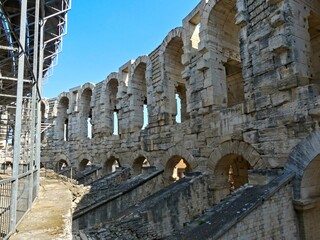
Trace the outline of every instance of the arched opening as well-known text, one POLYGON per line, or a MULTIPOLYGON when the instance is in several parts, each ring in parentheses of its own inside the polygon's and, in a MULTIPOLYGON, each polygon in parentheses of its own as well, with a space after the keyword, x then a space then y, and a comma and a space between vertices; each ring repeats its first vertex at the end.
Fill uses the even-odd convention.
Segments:
POLYGON ((79 167, 79 171, 83 171, 89 166, 92 164, 91 161, 87 160, 89 159, 84 159, 80 162, 79 167))
POLYGON ((118 91, 119 85, 118 80, 113 78, 113 79, 110 80, 107 85, 107 104, 108 108, 107 113, 107 119, 109 119, 110 124, 109 128, 112 129, 111 132, 114 135, 118 135, 119 133, 119 122, 117 104, 118 103, 117 98, 118 91))
POLYGON ((184 178, 186 172, 187 173, 192 171, 192 170, 189 164, 183 157, 179 156, 176 155, 169 159, 165 166, 164 177, 166 184, 170 184, 175 182, 183 178, 184 178))
POLYGON ((215 202, 218 202, 229 194, 236 189, 248 183, 248 170, 252 168, 249 162, 240 155, 234 154, 228 154, 221 158, 217 164, 214 171, 214 177, 215 193, 214 191, 215 198, 215 202))
POLYGON ((300 191, 301 195, 301 199, 297 200, 300 202, 297 209, 298 211, 299 220, 301 235, 301 239, 312 239, 320 233, 319 227, 320 217, 320 154, 310 162, 304 171, 301 182, 300 191))
POLYGON ((137 131, 144 128, 148 123, 148 115, 146 109, 147 111, 146 105, 147 107, 147 95, 146 72, 146 63, 142 62, 138 64, 138 65, 135 69, 133 75, 131 85, 131 90, 132 92, 130 104, 132 106, 133 118, 133 123, 132 121, 133 126, 131 126, 134 131, 137 131))
POLYGON ((119 160, 114 157, 112 157, 108 159, 105 163, 103 167, 103 172, 102 170, 103 175, 108 174, 114 172, 120 167, 121 167, 119 160))
POLYGON ((62 97, 58 105, 57 122, 57 136, 59 140, 68 141, 69 137, 68 130, 69 126, 68 125, 68 114, 67 112, 69 108, 69 99, 66 97, 62 97))
POLYGON ((135 160, 133 166, 133 174, 134 176, 138 175, 143 174, 145 169, 151 166, 148 160, 143 156, 141 156, 136 159, 135 160))
POLYGON ((174 37, 167 46, 164 55, 164 65, 165 73, 167 77, 168 93, 170 112, 175 123, 176 122, 182 122, 189 118, 187 111, 186 87, 186 83, 182 76, 182 71, 184 71, 184 65, 182 64, 183 46, 183 40, 179 37, 174 37), (180 101, 180 113, 178 113, 178 102, 176 101, 180 101), (179 115, 181 119, 177 119, 177 115, 179 115))
POLYGON ((93 131, 92 120, 93 122, 92 114, 92 110, 90 105, 91 103, 92 94, 92 90, 90 88, 86 88, 82 93, 81 98, 81 104, 82 108, 80 120, 80 128, 82 132, 82 136, 90 139, 93 138, 93 131))
POLYGON ((66 160, 61 159, 61 160, 58 161, 56 165, 56 171, 59 172, 63 170, 67 167, 68 167, 68 164, 66 160))
POLYGON ((215 74, 217 78, 220 78, 221 85, 225 85, 227 99, 226 100, 228 107, 244 102, 244 95, 243 80, 240 50, 240 27, 235 24, 237 11, 235 0, 221 0, 216 3, 209 16, 208 29, 209 41, 209 45, 212 45, 213 49, 220 49, 216 51, 217 57, 221 62, 221 70, 224 66, 224 71, 221 71, 219 66, 215 74))
POLYGON ((301 198, 304 199, 316 198, 320 197, 320 155, 317 156, 317 157, 312 160, 304 171, 301 183, 301 198))
POLYGON ((315 13, 311 13, 311 14, 308 19, 310 40, 310 52, 309 50, 311 64, 310 65, 310 72, 311 82, 319 84, 320 82, 320 44, 319 46, 320 38, 320 16, 316 15, 315 13))

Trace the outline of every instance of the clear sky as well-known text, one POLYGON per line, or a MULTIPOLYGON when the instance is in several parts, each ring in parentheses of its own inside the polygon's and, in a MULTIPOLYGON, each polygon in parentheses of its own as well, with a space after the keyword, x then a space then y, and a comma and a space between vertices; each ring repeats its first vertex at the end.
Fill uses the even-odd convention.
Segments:
POLYGON ((103 80, 112 72, 117 72, 119 67, 131 59, 135 59, 142 55, 148 54, 158 46, 164 39, 171 29, 181 26, 183 18, 188 15, 201 0, 92 0, 88 1, 82 0, 73 0, 72 5, 72 9, 69 13, 68 18, 68 33, 63 40, 63 50, 58 59, 58 64, 54 69, 53 76, 48 79, 48 81, 44 81, 43 92, 43 97, 56 97, 62 92, 83 84, 87 82, 97 83, 103 80))

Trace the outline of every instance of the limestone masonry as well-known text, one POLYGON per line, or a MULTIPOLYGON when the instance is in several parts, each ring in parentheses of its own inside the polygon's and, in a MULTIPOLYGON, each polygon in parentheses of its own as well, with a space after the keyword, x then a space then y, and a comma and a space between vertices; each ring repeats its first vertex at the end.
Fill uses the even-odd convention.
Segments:
POLYGON ((123 192, 104 192, 110 201, 87 197, 86 204, 111 210, 114 205, 118 206, 116 216, 108 213, 108 217, 91 217, 98 212, 92 209, 78 215, 74 222, 87 227, 82 229, 74 228, 75 238, 114 239, 317 239, 320 233, 320 93, 320 0, 202 0, 184 20, 182 26, 171 30, 159 46, 149 54, 129 61, 98 84, 86 83, 62 93, 56 98, 43 100, 43 122, 49 126, 42 136, 42 166, 76 177, 89 175, 89 182, 130 168, 130 174, 120 174, 116 184, 108 180, 104 186, 122 186, 123 192), (90 219, 91 223, 78 222, 82 214, 89 214, 84 219, 90 219), (118 207, 122 200, 128 202, 127 206, 118 207), (268 194, 255 190, 264 187, 268 194), (208 215, 205 221, 200 220, 202 214, 208 215), (149 197, 142 194, 144 190, 150 193, 149 197), (213 219, 222 219, 217 224, 213 219), (229 209, 222 215, 222 209, 229 209), (230 203, 233 207, 225 208, 230 203))

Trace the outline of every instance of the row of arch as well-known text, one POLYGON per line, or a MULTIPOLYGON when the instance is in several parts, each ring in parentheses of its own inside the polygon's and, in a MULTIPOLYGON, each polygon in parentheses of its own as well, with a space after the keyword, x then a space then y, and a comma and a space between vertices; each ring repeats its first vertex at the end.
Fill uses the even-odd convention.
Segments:
MULTIPOLYGON (((256 150, 250 145, 241 141, 228 141, 215 148, 210 155, 208 163, 208 168, 214 176, 215 184, 216 188, 222 188, 227 189, 227 186, 231 186, 235 189, 248 182, 248 176, 247 171, 251 169, 264 169, 267 167, 256 150), (231 175, 233 179, 229 179, 231 175)), ((295 188, 295 199, 304 199, 320 197, 320 151, 320 131, 315 131, 303 140, 294 148, 289 156, 285 169, 291 170, 296 173, 295 188)), ((173 175, 179 178, 179 168, 186 172, 190 172, 198 167, 198 164, 191 154, 187 150, 180 146, 169 149, 167 156, 171 156, 167 162, 161 162, 165 170, 165 175, 169 183, 173 175)), ((140 175, 145 167, 155 166, 151 156, 147 153, 139 151, 135 155, 135 159, 131 167, 133 175, 140 175)), ((122 166, 120 158, 113 154, 107 154, 107 159, 103 164, 103 174, 107 174, 113 172, 118 168, 122 166)), ((56 170, 59 171, 67 166, 71 166, 70 160, 63 154, 56 157, 56 170)), ((87 156, 79 162, 78 167, 80 171, 84 170, 87 164, 91 164, 90 157, 87 156)))
MULTIPOLYGON (((106 126, 104 130, 109 135, 125 132, 135 132, 141 130, 148 124, 150 115, 168 113, 167 124, 184 121, 190 118, 191 107, 197 108, 197 106, 189 106, 191 100, 191 92, 196 90, 191 89, 188 81, 189 75, 182 73, 190 70, 188 66, 192 54, 199 54, 199 50, 203 52, 211 51, 216 62, 210 62, 211 66, 200 67, 205 77, 207 68, 215 68, 211 73, 211 83, 214 88, 211 94, 216 95, 222 92, 224 96, 216 99, 217 103, 223 106, 231 107, 244 102, 245 97, 244 90, 244 81, 242 67, 243 52, 240 47, 241 33, 241 26, 236 24, 237 9, 235 0, 214 0, 200 3, 193 16, 181 27, 175 28, 169 33, 160 46, 158 55, 162 85, 154 86, 153 63, 149 56, 144 55, 126 64, 116 73, 112 73, 101 84, 100 98, 98 99, 94 84, 84 84, 79 92, 63 93, 57 98, 57 124, 58 138, 68 140, 69 129, 68 114, 76 109, 80 112, 79 120, 81 136, 93 138, 92 132, 99 132, 99 129, 92 129, 95 122, 100 121, 99 117, 106 119, 106 126), (156 92, 161 94, 160 98, 161 106, 151 111, 151 106, 156 104, 154 96, 156 92), (129 114, 124 115, 122 111, 125 104, 120 100, 129 101, 129 106, 126 110, 129 114), (119 122, 124 118, 129 119, 129 126, 119 122), (102 106, 98 110, 97 102, 102 106), (103 111, 103 115, 98 116, 103 111)), ((313 13, 308 17, 310 41, 310 48, 319 49, 315 47, 320 35, 315 31, 320 24, 320 17, 313 13)), ((317 71, 319 64, 318 57, 319 51, 310 51, 310 78, 314 79, 319 75, 317 71)))
MULTIPOLYGON (((263 168, 265 167, 258 153, 247 143, 236 141, 228 141, 216 148, 211 154, 208 168, 212 170, 212 175, 214 179, 214 188, 221 198, 236 189, 248 182, 248 170, 252 169, 263 168)), ((197 171, 198 163, 189 152, 179 145, 168 150, 165 158, 163 158, 160 165, 156 164, 148 153, 138 151, 134 156, 133 161, 131 166, 125 166, 131 168, 131 172, 133 176, 141 174, 148 171, 148 169, 153 167, 162 168, 163 165, 164 171, 163 177, 166 184, 172 183, 184 177, 185 173, 197 171)), ((101 173, 103 175, 111 173, 122 167, 122 161, 117 155, 111 154, 106 154, 105 161, 101 163, 102 167, 101 173)), ((70 162, 65 155, 59 155, 56 159, 56 170, 58 171, 63 170, 64 167, 70 166, 70 162)), ((84 171, 87 165, 95 162, 86 155, 83 155, 79 160, 77 167, 79 171, 84 171)))
MULTIPOLYGON (((118 73, 111 73, 102 84, 100 98, 100 102, 103 106, 110 135, 118 133, 114 128, 120 128, 121 133, 121 126, 114 121, 119 121, 119 112, 122 107, 120 103, 122 92, 124 88, 128 88, 127 92, 130 109, 130 122, 129 131, 138 131, 147 125, 150 112, 147 112, 147 105, 154 104, 152 95, 155 91, 162 92, 161 100, 165 102, 161 110, 169 114, 169 123, 181 122, 189 119, 188 101, 188 95, 190 95, 189 85, 186 77, 182 74, 188 63, 184 59, 187 53, 198 51, 199 44, 203 41, 216 45, 223 43, 223 48, 228 52, 229 58, 223 63, 225 70, 223 73, 227 86, 228 105, 231 106, 242 102, 244 97, 243 89, 239 40, 239 27, 235 24, 236 6, 235 1, 228 1, 227 5, 223 1, 219 1, 215 4, 211 1, 206 5, 202 14, 202 7, 189 22, 190 27, 179 27, 170 31, 162 43, 159 49, 159 54, 160 72, 163 83, 158 87, 163 89, 153 89, 152 62, 149 56, 140 56, 133 63, 123 67, 118 73), (225 19, 216 17, 216 11, 221 11, 227 14, 225 19), (202 39, 202 36, 209 35, 215 35, 214 39, 202 39), (205 16, 209 8, 213 9, 208 16, 205 16), (219 34, 212 34, 213 31, 219 34), (186 29, 190 30, 188 33, 186 29)), ((80 100, 78 104, 80 115, 79 119, 80 127, 83 131, 81 135, 91 138, 93 135, 88 133, 90 127, 87 127, 88 123, 93 120, 94 115, 92 110, 95 86, 92 84, 85 84, 82 88, 81 92, 77 93, 80 100)), ((72 111, 70 104, 70 98, 74 98, 73 93, 63 93, 58 98, 57 125, 57 129, 60 133, 58 138, 67 140, 68 130, 68 112, 72 111)))
MULTIPOLYGON (((308 232, 312 227, 316 226, 319 219, 320 206, 319 208, 320 188, 320 130, 312 133, 295 147, 290 154, 285 169, 293 171, 296 175, 294 181, 294 199, 307 204, 306 209, 302 210, 298 207, 298 215, 302 229, 304 234, 313 236, 314 230, 308 232)), ((212 151, 208 163, 208 169, 212 169, 213 184, 210 188, 214 190, 213 195, 215 204, 217 203, 228 195, 233 191, 248 183, 248 171, 252 169, 263 169, 266 167, 255 149, 245 142, 237 141, 229 141, 223 143, 212 151)), ((163 176, 166 184, 170 184, 184 177, 185 173, 191 172, 197 168, 194 160, 190 156, 188 160, 180 155, 182 149, 169 150, 170 154, 175 153, 166 163, 163 176)), ((138 156, 133 162, 132 168, 134 176, 143 173, 143 168, 148 168, 151 164, 140 152, 138 156)), ((104 168, 105 174, 115 171, 121 164, 118 158, 112 155, 104 162, 104 168)), ((80 164, 84 164, 89 160, 83 159, 80 164)), ((63 160, 58 162, 58 164, 67 162, 63 160)))

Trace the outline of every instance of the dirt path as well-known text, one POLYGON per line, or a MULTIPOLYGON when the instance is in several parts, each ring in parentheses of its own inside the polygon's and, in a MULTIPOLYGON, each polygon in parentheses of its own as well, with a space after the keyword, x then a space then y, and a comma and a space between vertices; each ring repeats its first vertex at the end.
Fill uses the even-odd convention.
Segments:
POLYGON ((71 229, 72 219, 71 211, 72 195, 67 186, 59 179, 54 179, 42 178, 40 192, 38 197, 32 209, 17 228, 17 233, 12 236, 9 240, 48 240, 54 239, 56 240, 61 239, 65 240, 72 239, 71 229))

